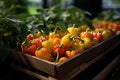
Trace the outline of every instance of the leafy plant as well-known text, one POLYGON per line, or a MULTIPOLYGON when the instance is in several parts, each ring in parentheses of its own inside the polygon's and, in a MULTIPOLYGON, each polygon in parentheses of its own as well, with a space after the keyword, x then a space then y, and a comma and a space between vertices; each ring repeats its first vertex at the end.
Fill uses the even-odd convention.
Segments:
POLYGON ((61 18, 63 18, 65 22, 66 21, 69 25, 67 26, 72 26, 74 23, 76 27, 79 27, 83 25, 87 25, 88 27, 93 28, 91 20, 87 17, 87 15, 91 15, 89 12, 82 10, 76 7, 72 7, 67 9, 61 14, 61 18))
POLYGON ((70 8, 66 9, 61 8, 60 5, 57 5, 50 8, 46 9, 38 9, 36 10, 40 13, 39 14, 32 16, 28 17, 27 20, 29 22, 27 22, 30 29, 34 33, 39 30, 40 31, 44 33, 44 34, 48 34, 51 31, 55 31, 56 29, 58 30, 67 31, 67 27, 69 27, 75 25, 75 27, 80 27, 82 25, 86 25, 91 28, 93 28, 91 21, 86 15, 90 15, 90 13, 86 11, 81 10, 75 7, 70 8))
POLYGON ((9 0, 4 0, 6 1, 0 1, 1 5, 0 6, 0 53, 1 51, 0 57, 0 61, 4 61, 8 54, 10 48, 11 49, 20 49, 20 45, 23 39, 24 39, 28 29, 27 28, 24 22, 22 21, 14 15, 14 11, 12 11, 15 7, 13 4, 13 2, 14 0, 9 4, 6 3, 9 3, 9 0))
POLYGON ((109 11, 104 11, 100 13, 99 14, 95 19, 92 20, 95 22, 101 20, 112 21, 116 21, 120 23, 120 17, 119 12, 118 12, 115 10, 107 10, 109 11))

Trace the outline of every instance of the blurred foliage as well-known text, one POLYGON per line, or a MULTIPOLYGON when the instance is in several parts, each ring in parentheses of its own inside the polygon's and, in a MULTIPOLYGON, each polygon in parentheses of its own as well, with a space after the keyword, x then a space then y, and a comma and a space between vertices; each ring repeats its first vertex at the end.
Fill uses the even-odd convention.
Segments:
POLYGON ((72 4, 73 0, 47 0, 49 4, 49 7, 52 7, 56 5, 60 5, 60 7, 65 8, 72 6, 72 4))
POLYGON ((7 10, 8 9, 12 6, 14 6, 13 11, 12 9, 11 14, 15 13, 14 14, 26 13, 27 11, 26 4, 27 0, 0 0, 0 7, 1 11, 7 10))
POLYGON ((81 10, 75 7, 67 8, 65 9, 60 7, 60 5, 56 5, 54 6, 49 8, 43 9, 36 9, 38 13, 38 14, 31 16, 27 17, 25 21, 25 24, 26 22, 29 29, 32 33, 37 33, 35 32, 39 31, 45 35, 49 33, 50 31, 54 31, 58 30, 67 31, 67 27, 71 27, 71 26, 75 25, 75 27, 81 27, 82 25, 86 25, 91 28, 93 28, 91 20, 86 16, 91 14, 90 13, 86 11, 81 10))
POLYGON ((120 0, 111 0, 111 2, 116 4, 120 4, 120 0))
POLYGON ((108 11, 104 11, 100 13, 99 14, 95 19, 92 20, 95 22, 103 20, 110 21, 115 21, 119 23, 120 23, 120 13, 118 11, 114 10, 106 10, 108 11))
POLYGON ((16 0, 12 0, 12 2, 9 1, 11 0, 3 0, 5 1, 0 1, 1 5, 0 6, 1 11, 0 12, 0 34, 1 32, 0 37, 0 46, 2 46, 6 45, 7 47, 7 44, 10 48, 14 48, 17 47, 18 41, 19 43, 21 39, 19 38, 22 38, 20 34, 21 34, 20 29, 21 31, 21 25, 25 23, 19 19, 16 15, 17 14, 13 12, 16 10, 13 10, 17 7, 15 7, 16 5, 15 4, 16 0))
POLYGON ((1 0, 0 3, 0 53, 1 51, 0 56, 0 61, 2 61, 3 62, 7 56, 9 51, 9 49, 20 49, 20 45, 26 34, 27 30, 27 28, 24 22, 20 20, 21 19, 17 17, 19 16, 15 16, 20 14, 16 14, 16 9, 18 5, 14 3, 18 0, 11 0, 13 1, 9 0, 1 0))
POLYGON ((91 20, 86 16, 89 15, 90 15, 90 13, 86 11, 81 10, 75 7, 66 8, 66 9, 60 7, 60 5, 55 5, 57 6, 54 6, 49 9, 37 9, 40 13, 41 16, 43 16, 43 19, 48 22, 45 23, 50 23, 51 21, 51 24, 59 23, 63 24, 65 24, 63 23, 68 24, 64 26, 69 27, 73 25, 74 23, 76 27, 78 27, 82 25, 89 25, 89 27, 93 28, 92 27, 92 25, 90 27, 91 22, 90 23, 91 20), (61 22, 62 20, 62 23, 61 22))

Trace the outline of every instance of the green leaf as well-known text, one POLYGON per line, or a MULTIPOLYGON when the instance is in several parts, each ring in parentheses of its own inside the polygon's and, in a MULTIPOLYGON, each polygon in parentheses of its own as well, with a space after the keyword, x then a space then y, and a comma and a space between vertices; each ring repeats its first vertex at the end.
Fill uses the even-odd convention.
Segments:
POLYGON ((104 11, 100 13, 99 14, 96 18, 96 19, 101 20, 114 21, 116 21, 120 19, 120 14, 115 10, 106 10, 108 11, 104 11))
POLYGON ((44 9, 36 9, 37 12, 43 13, 44 11, 44 9))
POLYGON ((20 24, 20 33, 22 40, 23 41, 27 35, 28 33, 28 27, 24 24, 20 24))
POLYGON ((46 25, 41 25, 40 23, 37 27, 39 31, 41 31, 43 35, 45 35, 49 34, 50 30, 46 25))
POLYGON ((25 22, 25 19, 30 16, 32 16, 28 13, 23 13, 15 15, 21 20, 25 22))
POLYGON ((56 27, 60 27, 58 28, 64 31, 67 32, 67 28, 68 26, 64 23, 66 22, 60 21, 56 23, 56 27))
POLYGON ((90 29, 94 29, 94 27, 91 20, 90 20, 86 18, 84 21, 90 29))

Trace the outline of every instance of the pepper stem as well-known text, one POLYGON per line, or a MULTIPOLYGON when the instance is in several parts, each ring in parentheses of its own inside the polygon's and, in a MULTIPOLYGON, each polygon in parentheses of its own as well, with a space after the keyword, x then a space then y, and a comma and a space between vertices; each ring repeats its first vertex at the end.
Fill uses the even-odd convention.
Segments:
POLYGON ((73 39, 77 39, 80 40, 83 44, 84 42, 85 41, 81 39, 76 37, 76 38, 73 39))
POLYGON ((57 56, 55 60, 55 63, 58 62, 59 58, 59 53, 60 52, 56 51, 57 52, 57 56))

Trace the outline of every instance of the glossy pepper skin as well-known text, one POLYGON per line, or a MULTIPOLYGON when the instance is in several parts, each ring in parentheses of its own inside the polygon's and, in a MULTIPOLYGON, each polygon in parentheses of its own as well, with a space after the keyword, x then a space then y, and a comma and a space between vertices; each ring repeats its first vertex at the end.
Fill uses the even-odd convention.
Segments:
POLYGON ((48 36, 50 38, 54 39, 59 37, 59 34, 52 32, 50 32, 48 36))
POLYGON ((72 47, 73 50, 80 50, 80 52, 84 51, 85 50, 85 46, 84 43, 78 42, 74 43, 74 45, 72 47))
POLYGON ((71 47, 72 46, 74 42, 71 34, 66 34, 66 35, 62 37, 60 44, 64 45, 66 48, 71 47))
POLYGON ((42 43, 42 47, 47 49, 49 53, 50 52, 51 53, 53 49, 53 45, 54 47, 53 43, 53 39, 49 39, 43 42, 42 43))
POLYGON ((53 55, 56 56, 57 56, 57 53, 59 53, 60 57, 64 56, 65 54, 65 50, 66 50, 65 46, 60 44, 56 44, 53 48, 53 55))
POLYGON ((88 38, 91 40, 93 40, 93 36, 94 37, 92 33, 90 32, 81 32, 80 37, 81 39, 88 38))
POLYGON ((112 36, 110 30, 105 30, 102 32, 103 38, 103 40, 107 40, 108 39, 112 36))
POLYGON ((61 63, 66 62, 64 61, 68 60, 68 57, 61 57, 58 62, 61 63))
POLYGON ((79 46, 80 52, 81 52, 85 50, 85 47, 84 43, 79 42, 79 44, 80 48, 79 46))
POLYGON ((60 44, 60 40, 61 42, 60 38, 56 37, 58 38, 53 39, 53 45, 60 44))
POLYGON ((34 39, 30 41, 30 45, 36 45, 37 47, 41 47, 42 46, 42 42, 41 39, 37 38, 39 39, 34 39))
POLYGON ((79 28, 72 27, 68 27, 68 29, 67 29, 69 33, 73 35, 76 35, 80 32, 79 28))
POLYGON ((27 40, 31 40, 34 39, 34 35, 32 34, 28 34, 26 37, 27 40))
POLYGON ((53 61, 54 59, 51 54, 50 54, 46 48, 41 48, 35 51, 35 56, 39 58, 44 59, 49 61, 53 61))
POLYGON ((37 49, 36 45, 32 45, 28 47, 23 47, 22 50, 22 52, 29 54, 34 56, 35 54, 35 52, 37 49))
POLYGON ((29 42, 30 41, 25 40, 27 41, 25 41, 21 44, 22 52, 29 54, 34 56, 35 54, 36 49, 37 51, 37 46, 33 44, 34 45, 30 45, 29 42))
POLYGON ((87 49, 93 46, 93 42, 89 39, 91 38, 85 38, 84 37, 83 42, 80 43, 83 44, 84 44, 84 48, 87 49))
POLYGON ((103 37, 102 33, 98 32, 94 32, 92 33, 94 37, 94 40, 95 38, 98 42, 98 43, 102 41, 103 41, 103 37))
POLYGON ((33 55, 34 57, 35 53, 35 52, 37 49, 36 45, 32 45, 27 49, 27 53, 33 55))
POLYGON ((70 58, 80 53, 80 50, 75 50, 69 51, 70 50, 66 51, 66 55, 69 59, 70 58))

